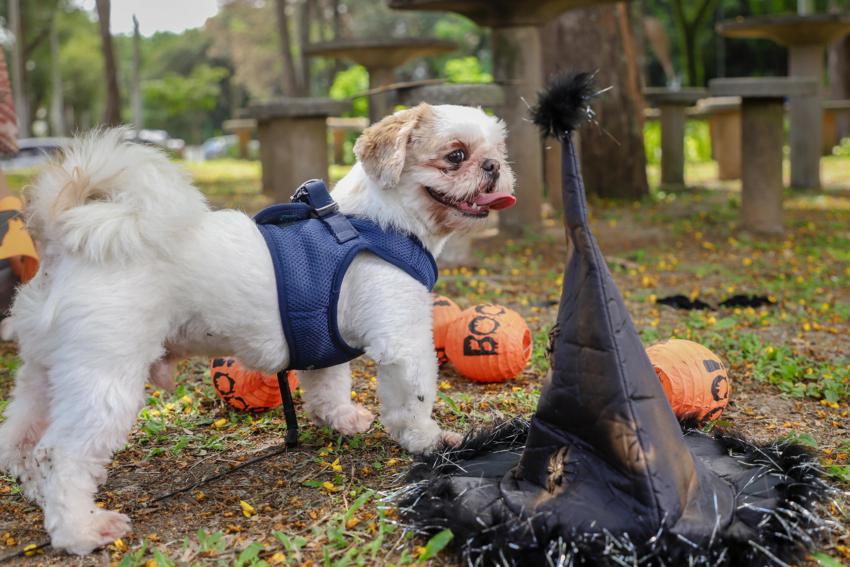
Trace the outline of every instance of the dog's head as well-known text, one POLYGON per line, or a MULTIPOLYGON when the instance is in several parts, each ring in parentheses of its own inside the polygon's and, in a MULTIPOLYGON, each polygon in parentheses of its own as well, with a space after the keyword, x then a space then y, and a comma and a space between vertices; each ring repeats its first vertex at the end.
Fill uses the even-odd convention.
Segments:
POLYGON ((510 207, 515 201, 513 195, 514 175, 506 160, 505 127, 501 120, 487 115, 479 108, 445 105, 433 106, 423 103, 415 107, 397 112, 366 129, 356 143, 354 151, 366 174, 385 192, 391 192, 406 212, 421 219, 436 233, 447 233, 472 229, 486 219, 490 211, 510 207))

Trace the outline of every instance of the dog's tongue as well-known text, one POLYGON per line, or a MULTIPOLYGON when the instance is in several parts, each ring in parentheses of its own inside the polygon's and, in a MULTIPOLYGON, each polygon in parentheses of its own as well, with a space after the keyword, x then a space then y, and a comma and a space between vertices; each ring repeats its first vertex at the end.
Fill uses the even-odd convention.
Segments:
POLYGON ((482 193, 477 196, 475 200, 475 204, 494 210, 499 210, 508 208, 512 206, 516 203, 516 199, 512 194, 505 192, 493 192, 491 193, 482 193))

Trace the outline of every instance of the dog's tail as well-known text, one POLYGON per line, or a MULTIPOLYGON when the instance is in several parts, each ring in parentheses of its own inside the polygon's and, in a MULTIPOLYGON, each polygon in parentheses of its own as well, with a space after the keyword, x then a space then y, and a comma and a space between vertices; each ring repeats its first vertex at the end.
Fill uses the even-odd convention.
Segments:
POLYGON ((175 241, 184 238, 208 208, 204 196, 190 184, 187 173, 168 159, 164 153, 154 148, 127 140, 127 128, 96 130, 72 140, 59 159, 45 168, 34 185, 27 190, 25 214, 31 231, 46 255, 55 252, 81 256, 98 263, 117 262, 134 262, 144 258, 168 256, 175 241))

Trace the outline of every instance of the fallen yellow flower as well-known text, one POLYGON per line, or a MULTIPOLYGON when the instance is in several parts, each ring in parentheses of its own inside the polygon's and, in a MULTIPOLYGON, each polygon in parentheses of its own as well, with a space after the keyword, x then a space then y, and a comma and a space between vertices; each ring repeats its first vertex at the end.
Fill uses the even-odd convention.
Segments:
POLYGON ((256 515, 256 511, 254 507, 248 503, 240 499, 240 507, 244 516, 248 518, 252 517, 252 516, 256 515))

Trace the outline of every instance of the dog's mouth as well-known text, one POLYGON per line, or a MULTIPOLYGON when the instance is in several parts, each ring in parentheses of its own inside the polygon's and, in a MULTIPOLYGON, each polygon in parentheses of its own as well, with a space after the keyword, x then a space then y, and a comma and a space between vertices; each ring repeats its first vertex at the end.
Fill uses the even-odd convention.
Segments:
POLYGON ((516 198, 512 194, 505 192, 480 192, 465 200, 459 200, 438 191, 429 186, 425 186, 426 191, 432 199, 447 207, 457 211, 463 215, 469 217, 479 218, 488 216, 490 210, 499 210, 511 207, 516 203, 516 198))

